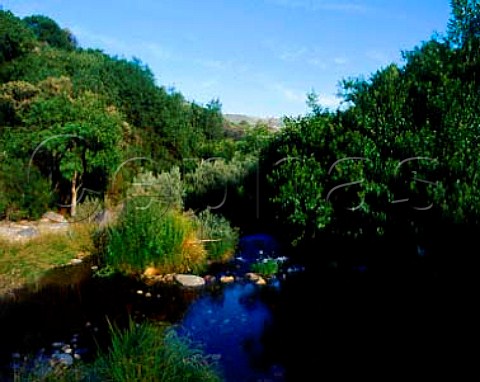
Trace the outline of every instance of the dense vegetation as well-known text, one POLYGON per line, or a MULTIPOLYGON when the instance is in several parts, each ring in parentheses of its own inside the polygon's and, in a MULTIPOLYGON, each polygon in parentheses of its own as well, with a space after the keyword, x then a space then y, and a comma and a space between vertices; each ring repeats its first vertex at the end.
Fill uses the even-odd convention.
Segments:
MULTIPOLYGON (((72 34, 44 15, 19 19, 9 12, 0 11, 0 216, 9 219, 36 218, 50 208, 63 209, 71 221, 89 219, 87 211, 95 211, 96 204, 121 209, 117 222, 97 235, 96 249, 106 264, 120 270, 138 273, 151 266, 167 271, 201 271, 209 261, 222 261, 232 254, 239 234, 219 212, 244 231, 265 229, 298 246, 308 258, 334 258, 340 243, 348 246, 347 257, 380 255, 380 274, 392 269, 421 269, 424 253, 441 249, 444 256, 429 264, 433 280, 441 272, 462 279, 472 258, 469 247, 479 233, 480 195, 477 148, 480 134, 480 2, 476 0, 453 0, 447 36, 436 36, 405 53, 403 65, 389 64, 368 77, 342 80, 343 108, 333 111, 322 108, 314 94, 309 95, 310 114, 297 118, 286 118, 280 131, 273 134, 267 126, 250 127, 225 123, 218 99, 204 105, 187 102, 180 92, 157 85, 151 70, 140 61, 111 57, 97 50, 80 48, 72 34), (416 253, 415 263, 405 254, 416 253), (382 267, 391 259, 391 268, 382 267)), ((117 372, 145 373, 122 359, 124 342, 151 329, 144 327, 113 336, 116 349, 100 358, 109 379, 117 372)), ((3 258, 21 252, 30 253, 30 247, 11 245, 0 252, 3 258)), ((267 275, 275 271, 276 263, 257 263, 253 269, 267 275)), ((174 356, 162 345, 152 359, 174 356)), ((146 342, 148 348, 157 348, 158 343, 146 342)), ((338 261, 325 262, 328 266, 337 267, 338 261)))
MULTIPOLYGON (((254 135, 243 127, 224 122, 219 101, 213 100, 205 105, 188 102, 178 91, 157 85, 150 69, 140 61, 111 57, 98 50, 80 48, 73 35, 48 17, 36 15, 20 19, 10 12, 0 11, 0 218, 9 220, 36 219, 50 209, 59 211, 73 223, 68 236, 61 234, 40 237, 25 243, 2 242, 0 265, 5 274, 0 277, 0 291, 11 290, 39 277, 52 266, 66 263, 81 253, 99 255, 101 276, 122 272, 137 276, 154 267, 156 272, 201 272, 212 261, 225 261, 231 257, 237 243, 238 233, 225 218, 210 211, 209 203, 202 202, 204 195, 216 192, 242 177, 258 150, 255 145, 250 148, 245 142, 254 135), (91 223, 102 209, 115 216, 104 228, 90 231, 91 223)), ((220 380, 210 360, 184 340, 160 328, 147 324, 133 325, 125 331, 113 329, 111 349, 100 353, 94 365, 80 365, 61 374, 37 375, 29 368, 16 379, 23 380, 165 380, 220 380)))
MULTIPOLYGON (((480 71, 480 5, 478 1, 458 0, 452 2, 452 13, 447 36, 436 36, 409 51, 403 53, 404 65, 392 64, 380 69, 368 78, 345 79, 342 83, 344 107, 336 111, 326 110, 316 103, 315 95, 310 96, 311 114, 297 119, 285 119, 286 126, 263 153, 261 167, 265 174, 266 199, 272 206, 272 215, 279 223, 279 227, 295 244, 304 243, 316 238, 335 237, 341 240, 375 239, 388 237, 402 244, 410 240, 417 243, 429 237, 442 244, 461 232, 464 238, 477 229, 480 215, 480 188, 478 173, 478 139, 480 131, 480 85, 478 75, 480 71)), ((457 235, 456 243, 463 240, 457 235)))
POLYGON ((185 158, 200 158, 224 155, 216 142, 224 138, 223 121, 220 104, 216 99, 204 106, 187 102, 179 92, 156 85, 152 71, 139 60, 128 60, 109 56, 97 50, 79 48, 70 32, 62 29, 52 20, 44 16, 32 16, 21 20, 9 12, 0 11, 0 151, 2 155, 0 163, 0 214, 10 218, 35 217, 54 203, 71 206, 71 214, 75 216, 75 202, 83 197, 75 192, 80 186, 104 195, 111 183, 113 174, 124 161, 137 157, 147 157, 148 161, 130 161, 116 180, 114 194, 122 187, 122 181, 129 182, 139 167, 148 167, 156 173, 175 164, 182 167, 185 158))
POLYGON ((75 215, 75 202, 86 195, 77 195, 77 188, 94 190, 103 200, 117 202, 124 200, 130 183, 140 170, 157 175, 177 165, 181 181, 182 207, 195 210, 217 209, 239 224, 245 225, 245 219, 281 223, 274 228, 284 231, 294 244, 327 235, 355 239, 387 236, 393 233, 410 236, 427 235, 442 225, 475 227, 478 222, 480 197, 478 184, 476 150, 480 114, 478 72, 479 60, 478 1, 454 0, 447 36, 436 36, 404 54, 404 65, 390 64, 367 78, 344 79, 342 88, 344 107, 334 111, 326 110, 316 103, 315 94, 310 95, 311 114, 298 118, 285 118, 283 128, 273 136, 267 127, 249 129, 241 124, 233 126, 224 121, 218 99, 204 106, 187 102, 179 92, 156 85, 150 69, 138 60, 130 61, 105 55, 100 51, 79 48, 72 34, 44 16, 32 16, 21 20, 8 12, 1 12, 0 130, 0 211, 8 218, 35 217, 51 206, 70 205, 71 214, 75 215))

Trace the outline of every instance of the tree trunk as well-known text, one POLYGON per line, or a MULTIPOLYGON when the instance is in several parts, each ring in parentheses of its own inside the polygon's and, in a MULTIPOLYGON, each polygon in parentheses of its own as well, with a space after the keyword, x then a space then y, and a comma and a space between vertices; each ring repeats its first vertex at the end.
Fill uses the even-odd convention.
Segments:
POLYGON ((77 171, 75 171, 71 182, 71 208, 70 213, 71 217, 74 217, 76 215, 77 197, 76 181, 77 177, 77 171))

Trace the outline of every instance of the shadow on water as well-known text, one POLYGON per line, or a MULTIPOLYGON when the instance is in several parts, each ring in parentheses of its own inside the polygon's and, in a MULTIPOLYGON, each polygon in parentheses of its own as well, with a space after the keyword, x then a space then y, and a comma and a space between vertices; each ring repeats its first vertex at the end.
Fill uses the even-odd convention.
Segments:
MULTIPOLYGON (((0 308, 0 380, 9 380, 12 353, 25 354, 52 347, 52 342, 71 343, 73 337, 78 348, 85 349, 84 360, 93 359, 97 344, 108 344, 107 318, 121 327, 127 324, 129 317, 146 318, 178 324, 178 331, 203 344, 206 351, 218 359, 228 381, 290 381, 323 379, 331 375, 354 374, 358 376, 382 373, 386 378, 417 370, 441 370, 452 363, 455 356, 465 348, 462 342, 471 338, 466 307, 473 306, 472 300, 466 302, 466 290, 459 287, 462 270, 449 271, 448 262, 440 263, 442 257, 431 254, 440 249, 410 247, 401 243, 357 243, 329 246, 325 245, 307 249, 309 261, 304 271, 281 275, 276 281, 262 287, 246 281, 225 285, 218 283, 209 284, 202 292, 184 291, 177 287, 148 287, 135 280, 123 277, 92 278, 91 264, 81 264, 71 268, 53 270, 37 285, 18 292, 15 299, 4 299, 0 308), (330 251, 336 255, 328 261, 322 261, 330 251)), ((232 273, 243 273, 262 251, 264 256, 284 255, 271 236, 253 235, 242 239, 235 266, 226 268, 232 273)))
POLYGON ((443 250, 418 248, 407 243, 386 241, 371 243, 349 243, 329 248, 325 246, 309 249, 310 262, 303 274, 286 279, 275 301, 269 295, 269 301, 273 314, 272 324, 263 335, 265 347, 275 349, 275 354, 281 358, 277 361, 285 366, 287 380, 299 380, 301 376, 311 373, 321 379, 333 375, 364 375, 380 374, 388 379, 403 373, 437 373, 452 367, 460 367, 468 364, 464 343, 473 333, 471 322, 472 302, 469 298, 469 271, 452 262, 439 263, 443 257, 454 259, 452 253, 444 254, 443 250), (336 252, 336 262, 326 266, 321 264, 321 258, 329 249, 336 252))
POLYGON ((195 295, 184 293, 179 288, 172 286, 162 286, 148 287, 137 280, 118 275, 106 278, 92 277, 92 264, 86 262, 78 265, 54 269, 49 272, 37 283, 29 286, 3 297, 0 301, 0 381, 8 381, 12 379, 12 366, 15 360, 23 360, 26 355, 32 358, 44 357, 59 352, 63 346, 72 347, 72 355, 78 353, 84 361, 92 361, 96 355, 98 348, 107 346, 110 338, 108 327, 110 322, 120 328, 127 326, 131 317, 139 319, 147 315, 157 320, 174 323, 179 320, 195 295))
POLYGON ((282 256, 284 251, 281 246, 279 242, 272 236, 268 234, 263 233, 259 233, 242 237, 239 244, 238 252, 240 256, 244 257, 251 262, 256 260, 259 256, 259 254, 263 256, 275 258, 276 257, 282 256))
POLYGON ((236 381, 283 380, 283 367, 264 356, 272 349, 266 349, 262 341, 262 335, 272 323, 272 317, 270 309, 261 299, 259 287, 251 283, 243 283, 239 282, 222 287, 216 294, 208 294, 194 302, 187 311, 177 332, 203 344, 205 351, 217 358, 224 371, 224 375, 227 381, 236 381))
MULTIPOLYGON (((141 319, 145 318, 179 324, 185 334, 189 335, 195 343, 205 343, 206 351, 219 357, 228 380, 256 380, 273 376, 277 380, 283 380, 283 368, 265 357, 268 351, 262 343, 262 334, 272 323, 271 312, 260 287, 246 281, 227 285, 212 283, 201 291, 186 290, 175 286, 147 286, 137 280, 119 276, 104 278, 93 277, 92 264, 84 263, 74 266, 55 269, 49 272, 36 284, 15 292, 14 297, 8 296, 1 301, 0 314, 0 381, 12 380, 12 363, 27 354, 35 358, 60 351, 62 346, 73 346, 73 352, 78 351, 84 361, 94 360, 98 344, 105 347, 109 341, 108 321, 125 328, 130 317, 141 319)), ((270 257, 281 253, 274 239, 267 235, 253 235, 242 240, 241 250, 235 266, 228 265, 218 271, 223 272, 227 269, 236 275, 241 275, 260 254, 270 257)))

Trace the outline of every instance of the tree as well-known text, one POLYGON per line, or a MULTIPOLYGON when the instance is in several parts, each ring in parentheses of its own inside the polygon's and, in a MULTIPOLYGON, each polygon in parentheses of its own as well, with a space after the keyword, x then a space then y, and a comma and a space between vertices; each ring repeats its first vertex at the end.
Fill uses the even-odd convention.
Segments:
POLYGON ((21 20, 14 16, 11 12, 0 10, 0 65, 13 60, 31 51, 36 46, 36 40, 34 35, 25 25, 21 20))
POLYGON ((448 36, 451 42, 457 46, 464 47, 473 41, 472 40, 480 38, 480 0, 451 0, 451 9, 452 7, 451 16, 448 25, 448 36))
POLYGON ((56 22, 48 17, 40 15, 34 15, 23 18, 23 21, 27 27, 31 29, 39 41, 45 42, 54 47, 67 50, 72 50, 76 48, 77 43, 75 38, 70 31, 61 29, 56 22))
MULTIPOLYGON (((94 189, 105 188, 110 174, 114 172, 121 159, 122 117, 114 107, 108 107, 99 95, 89 92, 85 92, 78 95, 74 95, 72 84, 69 78, 50 78, 39 83, 36 92, 31 91, 32 97, 22 103, 17 100, 15 117, 22 123, 8 130, 8 138, 4 142, 6 151, 21 158, 30 158, 30 165, 39 168, 43 175, 51 179, 53 188, 58 192, 62 203, 69 202, 71 215, 76 215, 77 192, 82 182, 95 185, 94 189)), ((15 83, 2 86, 7 89, 14 87, 15 83)), ((18 83, 16 87, 29 88, 23 83, 18 83)))

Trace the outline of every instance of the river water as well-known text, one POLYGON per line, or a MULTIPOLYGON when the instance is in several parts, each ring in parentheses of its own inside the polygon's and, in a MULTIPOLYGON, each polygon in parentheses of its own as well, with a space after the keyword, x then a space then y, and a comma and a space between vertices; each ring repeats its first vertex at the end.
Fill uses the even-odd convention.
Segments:
POLYGON ((242 239, 239 251, 234 261, 227 265, 214 270, 217 281, 210 282, 200 291, 184 290, 177 287, 160 287, 150 288, 133 280, 122 278, 107 279, 92 278, 91 264, 83 264, 73 267, 52 271, 37 285, 19 292, 14 299, 2 298, 0 314, 0 381, 10 381, 13 369, 25 363, 27 354, 32 359, 48 362, 49 358, 63 356, 65 349, 86 361, 92 360, 95 355, 97 343, 108 343, 108 332, 105 318, 122 325, 131 316, 171 322, 180 334, 200 346, 217 361, 227 381, 250 381, 285 380, 285 370, 274 351, 265 344, 264 335, 273 325, 272 303, 282 291, 282 281, 274 277, 265 285, 258 285, 243 278, 244 274, 250 270, 251 263, 259 257, 278 257, 282 254, 279 246, 272 237, 265 235, 253 235, 242 239), (236 281, 227 285, 218 281, 222 275, 234 276, 236 281))
POLYGON ((325 269, 295 266, 286 261, 283 270, 265 285, 257 285, 241 277, 257 257, 273 257, 285 260, 283 252, 273 238, 266 235, 253 235, 242 239, 235 261, 228 265, 214 270, 217 280, 223 275, 237 275, 237 280, 229 285, 210 281, 202 291, 188 291, 170 287, 150 289, 134 280, 122 278, 104 279, 92 278, 91 264, 84 264, 64 270, 54 270, 37 286, 19 293, 15 299, 0 301, 0 378, 1 382, 12 380, 12 371, 29 353, 38 359, 45 359, 67 347, 87 362, 95 357, 97 343, 108 343, 107 319, 120 325, 126 325, 130 316, 171 322, 180 334, 189 338, 218 361, 227 381, 251 382, 317 380, 353 372, 357 375, 368 375, 366 371, 390 370, 382 376, 388 380, 399 371, 436 368, 446 356, 458 351, 457 337, 467 338, 465 331, 458 323, 461 319, 462 306, 450 287, 435 272, 401 271, 390 274, 383 270, 374 274, 362 261, 346 267, 345 273, 334 265, 325 269), (453 308, 457 313, 457 319, 453 321, 447 318, 453 308), (436 360, 433 364, 426 361, 432 357, 436 360))

